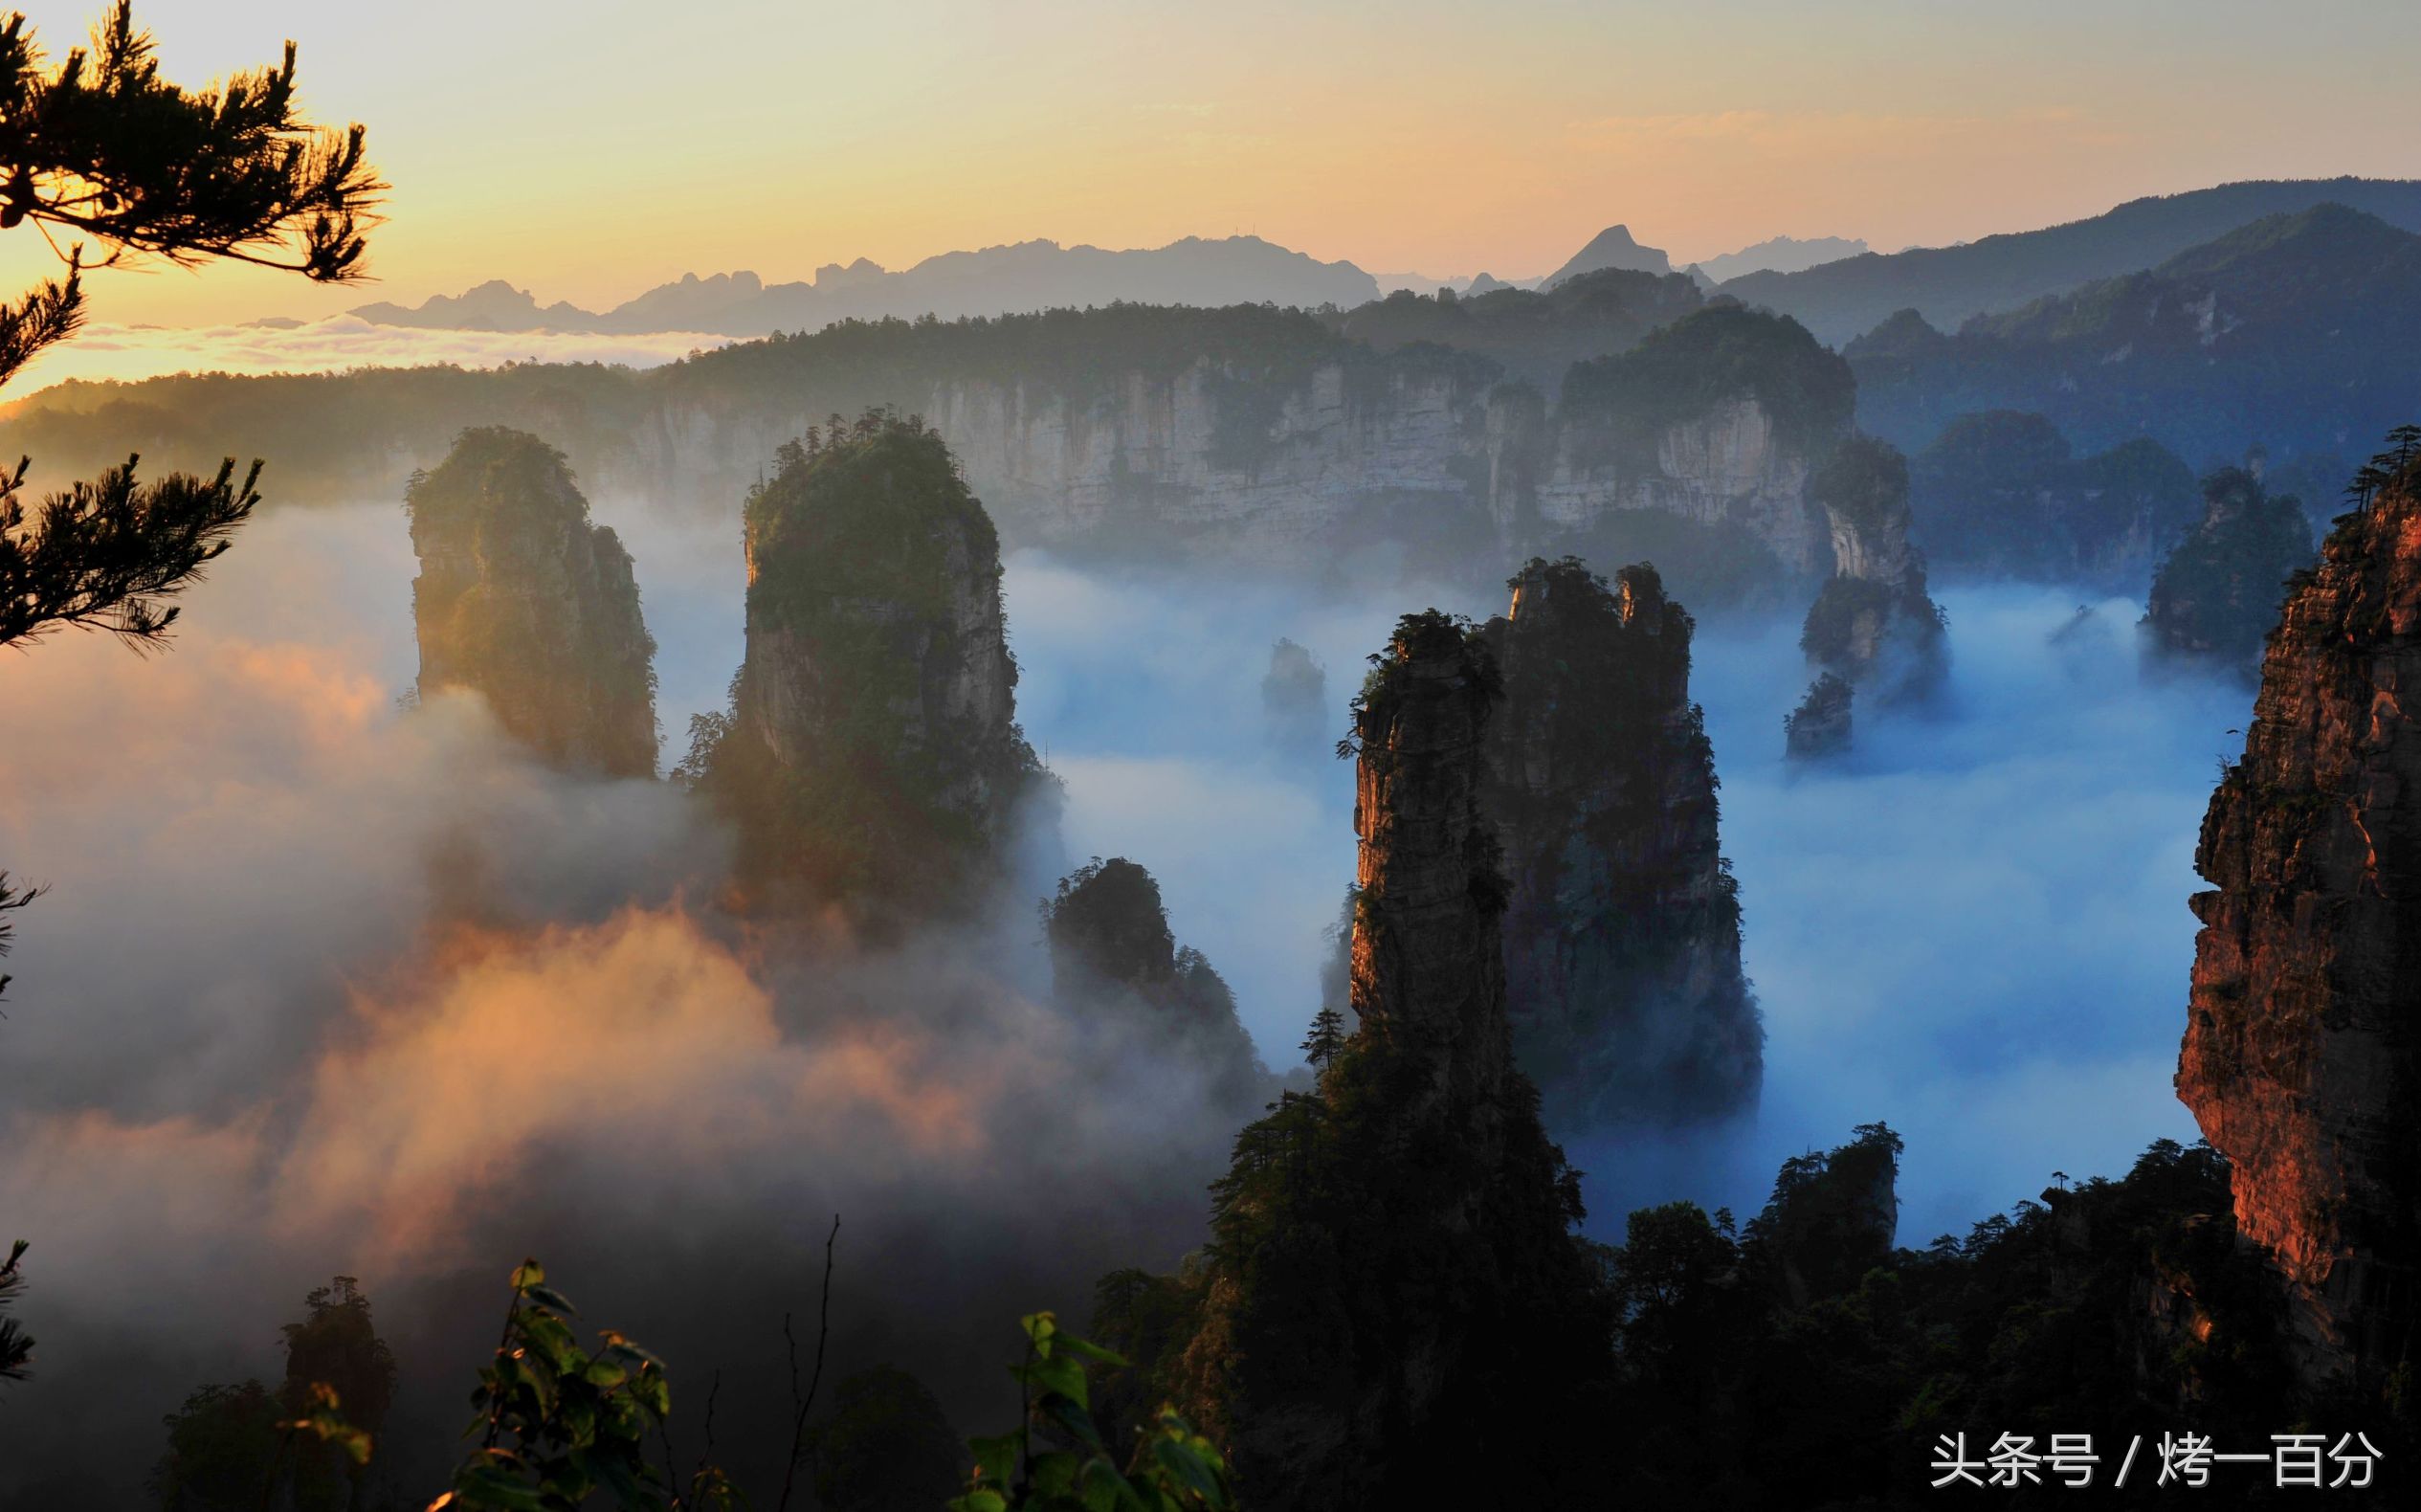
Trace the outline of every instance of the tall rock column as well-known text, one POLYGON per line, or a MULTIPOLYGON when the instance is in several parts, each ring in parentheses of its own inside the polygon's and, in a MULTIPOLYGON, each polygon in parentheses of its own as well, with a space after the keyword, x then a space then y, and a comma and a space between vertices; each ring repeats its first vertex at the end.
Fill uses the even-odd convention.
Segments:
POLYGON ((1500 1091, 1512 1067, 1499 923, 1506 895, 1499 842, 1481 807, 1487 719, 1502 682, 1486 647, 1451 619, 1434 614, 1407 618, 1357 706, 1358 918, 1352 940, 1350 999, 1366 1033, 1428 1083, 1417 1101, 1394 1108, 1394 1118, 1416 1123, 1437 1109, 1479 1106, 1500 1091))
POLYGON ((2421 490, 2410 469, 2329 538, 2317 569, 2296 572, 2268 648, 2243 757, 2224 774, 2205 818, 2195 864, 2213 888, 2192 899, 2201 924, 2176 1087, 2213 1145, 2230 1158, 2239 1232, 2267 1250, 2290 1286, 2306 1386, 2342 1376, 2367 1387, 2410 1356, 2415 1321, 2414 1269, 2421 1243, 2421 490))
POLYGON ((1501 1504, 1560 1504, 1596 1472, 1579 1421, 1598 1411, 1611 1328, 1572 1226, 1580 1216, 1578 1184, 1538 1121, 1536 1090, 1513 1064, 1498 921, 1505 901, 1495 833, 1480 807, 1488 717, 1499 687, 1483 637, 1433 611, 1403 619, 1356 705, 1358 876, 1349 978, 1359 1030, 1321 1056, 1317 1093, 1289 1093, 1238 1138, 1233 1166, 1218 1184, 1210 1259, 1193 1280, 1195 1323, 1166 1385, 1230 1451, 1248 1504, 1270 1509, 1374 1505, 1400 1499, 1501 1498, 1501 1504))
POLYGON ((776 474, 751 493, 744 514, 747 545, 746 650, 729 715, 700 722, 687 771, 740 825, 744 877, 765 887, 801 890, 867 921, 898 922, 965 910, 1003 864, 1020 802, 1046 780, 1014 721, 1015 666, 1007 645, 997 535, 940 438, 918 421, 879 411, 779 450, 776 474))
POLYGON ((483 694, 494 715, 510 733, 557 765, 624 777, 654 777, 657 752, 652 639, 644 628, 632 559, 611 528, 593 524, 562 454, 531 434, 501 428, 465 430, 439 467, 414 477, 405 501, 421 570, 412 587, 422 697, 458 686, 483 694))
POLYGON ((1922 561, 1909 541, 1908 466, 1898 449, 1871 436, 1854 435, 1843 440, 1810 479, 1810 492, 1827 521, 1834 567, 1806 617, 1801 644, 1810 660, 1886 703, 1921 699, 1937 690, 1946 670, 1946 639, 1941 611, 1929 597, 1922 561))
POLYGON ((1561 1131, 1619 1122, 1677 1123, 1725 1116, 1753 1105, 1762 1078, 1762 1024, 1741 967, 1740 909, 1735 882, 1720 855, 1718 786, 1701 713, 1688 699, 1693 622, 1648 566, 1623 567, 1610 585, 1569 559, 1531 562, 1510 581, 1511 609, 1485 629, 1502 678, 1503 703, 1490 725, 1484 809, 1501 842, 1512 894, 1502 924, 1509 1012, 1518 1059, 1545 1094, 1549 1123, 1561 1131))

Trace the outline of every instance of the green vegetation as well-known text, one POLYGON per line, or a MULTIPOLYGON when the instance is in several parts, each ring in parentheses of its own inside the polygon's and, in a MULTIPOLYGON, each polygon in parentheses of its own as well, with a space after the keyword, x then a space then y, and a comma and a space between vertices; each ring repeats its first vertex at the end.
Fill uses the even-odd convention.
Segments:
MULTIPOLYGON (((296 49, 289 41, 280 66, 237 73, 210 89, 191 92, 161 78, 151 39, 119 0, 83 46, 49 65, 22 12, 0 19, 0 231, 34 224, 66 268, 13 302, 0 302, 0 386, 46 349, 72 337, 84 320, 82 241, 59 254, 53 226, 90 239, 100 248, 100 267, 146 256, 189 266, 226 259, 299 273, 318 282, 342 282, 360 277, 371 208, 384 187, 365 159, 363 127, 325 134, 295 110, 296 49)), ((258 460, 236 485, 233 456, 203 456, 194 466, 217 469, 208 479, 174 473, 143 486, 120 431, 100 443, 108 471, 47 498, 30 517, 22 498, 32 458, 0 473, 0 646, 24 646, 61 625, 106 631, 139 651, 163 645, 178 610, 161 603, 198 579, 257 502, 258 460)), ((22 1378, 33 1344, 12 1321, 0 1321, 0 1380, 22 1378)), ((20 1239, 0 1274, 0 1306, 22 1283, 20 1239)), ((0 870, 0 915, 24 907, 40 889, 9 887, 0 870)), ((0 920, 0 954, 6 954, 10 925, 0 920)))
MULTIPOLYGON (((1860 1128, 1850 1145, 1786 1163, 1766 1209, 1744 1231, 1685 1202, 1632 1214, 1628 1243, 1608 1255, 1610 1283, 1619 1301, 1617 1414, 1638 1447, 1616 1466, 1608 1500, 1716 1507, 1926 1505, 1937 1435, 1966 1432, 1978 1454, 2001 1432, 2045 1435, 2086 1424, 2112 1461, 2129 1434, 2185 1430, 2260 1442, 2291 1421, 2259 1259, 2234 1248, 2225 1163, 2207 1147, 2157 1142, 2124 1179, 2058 1187, 1921 1251, 1893 1248, 1890 1196, 1899 1140, 1879 1123, 1860 1128), (1722 1452, 1749 1440, 1764 1446, 1754 1456, 1722 1452)), ((2271 1491, 2266 1476, 2257 1487, 2213 1483, 2210 1494, 2251 1505, 2271 1491)))
POLYGON ((306 1295, 304 1320, 282 1327, 287 1370, 275 1391, 256 1380, 200 1387, 164 1420, 167 1442, 146 1483, 164 1512, 248 1512, 276 1497, 292 1512, 341 1512, 362 1505, 374 1440, 386 1418, 395 1387, 395 1359, 376 1331, 369 1302, 353 1277, 341 1277, 306 1295))
POLYGON ((1761 1075, 1762 1029, 1739 962, 1741 910, 1736 883, 1719 856, 1720 789, 1701 709, 1688 699, 1693 621, 1647 563, 1619 568, 1610 586, 1577 559, 1533 560, 1507 582, 1516 599, 1512 617, 1490 620, 1486 634, 1503 681, 1503 703, 1490 723, 1480 808, 1502 839, 1511 895, 1503 924, 1506 992, 1518 1060, 1544 1093, 1553 1125, 1566 1131, 1625 1121, 1676 1123, 1728 1115, 1753 1102, 1761 1075))
POLYGON ((1771 546, 1751 526, 1731 518, 1707 523, 1657 507, 1604 510, 1590 525, 1556 539, 1565 554, 1594 562, 1653 562, 1676 597, 1707 613, 1770 607, 1791 578, 1771 546))
POLYGON ((1505 288, 1463 298, 1447 289, 1424 298, 1405 289, 1348 312, 1335 322, 1344 335, 1384 353, 1424 344, 1484 357, 1512 376, 1551 393, 1575 363, 1629 350, 1652 330, 1699 308, 1703 301, 1694 282, 1684 275, 1610 269, 1574 278, 1544 292, 1505 288))
POLYGON ((1225 1461, 1215 1447, 1171 1409, 1162 1408, 1151 1425, 1135 1435, 1133 1452, 1122 1472, 1092 1414, 1091 1367, 1125 1367, 1123 1357, 1060 1329, 1054 1314, 1044 1311, 1020 1320, 1027 1341, 1025 1357, 1011 1372, 1020 1385, 1024 1407, 1019 1428, 1009 1434, 973 1440, 976 1465, 965 1495, 949 1502, 950 1512, 1227 1512, 1234 1506, 1225 1461))
POLYGON ((1562 400, 1566 424, 1593 427, 1602 433, 1603 458, 1633 474, 1652 467, 1660 436, 1671 427, 1696 419, 1722 402, 1752 398, 1766 412, 1783 446, 1813 456, 1849 428, 1857 391, 1847 363, 1821 345, 1796 321, 1719 301, 1655 331, 1627 353, 1575 365, 1563 380, 1562 400))
POLYGON ((554 763, 627 777, 654 777, 656 767, 655 642, 643 626, 633 563, 611 528, 594 525, 562 454, 531 434, 498 426, 464 431, 438 468, 413 477, 404 500, 422 570, 412 589, 420 659, 418 692, 423 698, 452 684, 479 690, 500 724, 554 763))
MULTIPOLYGON (((281 66, 237 73, 207 91, 189 91, 160 78, 152 39, 135 26, 128 0, 119 0, 94 33, 93 41, 49 67, 21 12, 0 21, 0 178, 9 186, 0 208, 0 231, 31 222, 91 237, 104 248, 101 266, 148 256, 185 266, 227 259, 300 273, 319 282, 345 281, 360 276, 366 244, 360 231, 384 186, 365 159, 363 127, 325 134, 302 120, 295 109, 296 52, 288 42, 281 66)), ((81 321, 81 244, 60 255, 68 273, 0 311, 0 385, 46 346, 69 337, 81 321)))
POLYGON ((1060 880, 1055 897, 1042 903, 1041 918, 1056 975, 1065 990, 1088 987, 1137 987, 1163 983, 1173 973, 1176 948, 1158 883, 1144 868, 1123 857, 1095 858, 1060 880))
POLYGON ((1185 1044, 1187 1059, 1214 1073, 1222 1092, 1234 1101, 1256 1101, 1261 1073, 1249 1036, 1239 1021, 1233 992, 1199 950, 1175 945, 1158 883, 1144 868, 1123 857, 1094 858, 1060 880, 1055 896, 1043 901, 1038 913, 1051 957, 1055 993, 1064 1006, 1118 1014, 1185 1044))
POLYGON ((918 419, 878 411, 811 433, 778 452, 775 471, 746 500, 748 657, 734 684, 732 711, 693 722, 691 753, 678 773, 740 826, 742 875, 757 885, 794 886, 878 913, 944 911, 966 897, 968 879, 994 865, 1014 805, 1047 779, 1012 720, 1015 669, 1004 637, 997 535, 940 438, 918 419))
POLYGON ((646 1437, 651 1430, 661 1432, 671 1412, 670 1385, 660 1360, 611 1329, 594 1354, 580 1347, 569 1321, 577 1309, 546 1282, 544 1269, 532 1259, 516 1268, 511 1279, 512 1300, 493 1364, 480 1369, 471 1430, 481 1441, 455 1472, 450 1491, 430 1505, 433 1512, 576 1512, 600 1494, 625 1509, 727 1508, 737 1504, 736 1495, 713 1466, 701 1467, 684 1492, 652 1461, 646 1437))
POLYGON ((2131 587, 2143 583, 2159 556, 2200 518, 2201 502, 2191 471, 2173 453, 2148 437, 2135 437, 2089 458, 2076 459, 2058 428, 2042 414, 1990 410, 1955 417, 1911 467, 1913 529, 1931 561, 1972 572, 2040 580, 2103 582, 2131 587))
POLYGON ((2028 302, 2013 299, 1926 351, 1871 349, 1861 341, 1844 349, 1858 375, 1860 424, 1913 450, 1926 446, 1949 418, 1973 411, 2039 411, 2083 451, 2101 450, 2144 436, 2193 461, 2236 456, 2259 440, 2281 465, 2341 454, 2347 434, 2378 434, 2404 417, 2410 405, 2408 354, 2421 339, 2421 240, 2409 214, 2393 225, 2343 204, 2305 204, 2291 213, 2233 221, 2163 261, 2127 264, 2130 272, 2028 302))
POLYGON ((2301 504, 2293 497, 2270 495, 2254 476, 2239 468, 2221 468, 2203 478, 2207 516, 2169 554, 2156 574, 2143 623, 2154 653, 2162 657, 2205 661, 2249 678, 2256 675, 2266 634, 2277 622, 2290 575, 2312 565, 2315 545, 2301 504))
POLYGON ((1844 438, 1810 475, 1809 490, 1811 500, 1866 533, 1904 528, 1908 510, 1909 470, 1907 458, 1895 447, 1874 436, 1854 434, 1844 438))
POLYGON ((21 495, 29 464, 0 474, 0 645, 28 643, 62 628, 102 630, 140 649, 164 641, 180 610, 161 602, 198 578, 232 544, 232 536, 260 500, 255 486, 262 467, 256 460, 238 484, 231 458, 207 479, 177 472, 146 485, 136 480, 137 456, 129 456, 123 464, 47 498, 30 519, 21 495))
POLYGON ((1907 545, 1909 469, 1905 458, 1889 443, 1863 434, 1845 438, 1810 478, 1810 497, 1834 523, 1836 555, 1842 551, 1838 526, 1850 526, 1852 554, 1844 555, 1807 613, 1800 644, 1810 660, 1852 682, 1865 682, 1886 701, 1926 698, 1938 688, 1944 672, 1945 617, 1928 594, 1922 558, 1907 545))
POLYGON ((1798 706, 1784 719, 1787 757, 1797 760, 1813 760, 1839 754, 1851 748, 1854 693, 1853 684, 1829 670, 1814 679, 1798 706))

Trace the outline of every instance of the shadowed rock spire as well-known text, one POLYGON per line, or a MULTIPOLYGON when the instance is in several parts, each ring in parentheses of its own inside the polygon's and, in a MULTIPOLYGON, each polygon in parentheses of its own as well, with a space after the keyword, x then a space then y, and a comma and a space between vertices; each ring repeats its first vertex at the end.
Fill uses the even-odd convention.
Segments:
POLYGON ((1623 567, 1610 586, 1576 560, 1532 561, 1510 582, 1511 609, 1485 628, 1502 679, 1502 704, 1491 723, 1484 807, 1500 839, 1512 893, 1503 922, 1508 1010, 1520 1062, 1544 1092, 1549 1123, 1564 1133, 1606 1123, 1679 1123, 1736 1114, 1753 1105, 1762 1078, 1762 1025, 1741 968, 1738 888, 1720 854, 1718 785, 1700 711, 1689 700, 1692 621, 1649 566, 1623 567))
POLYGON ((480 692, 505 729, 557 765, 627 777, 655 776, 657 748, 652 661, 655 645, 645 630, 631 559, 611 528, 593 524, 561 453, 532 435, 502 428, 465 430, 440 466, 412 479, 406 504, 420 572, 413 585, 414 620, 421 662, 417 687, 423 698, 455 686, 480 692))
POLYGON ((1499 684, 1483 637, 1465 624, 1432 611, 1402 620, 1356 702, 1358 873, 1349 977, 1360 1028, 1325 1062, 1315 1095, 1289 1093, 1239 1135, 1232 1169, 1219 1183, 1207 1263, 1175 1284, 1192 1318, 1161 1381, 1229 1449, 1246 1504, 1270 1509, 1374 1505, 1414 1497, 1548 1498, 1577 1495, 1588 1475, 1558 1426, 1590 1414, 1610 1328, 1572 1226, 1581 1216, 1577 1180, 1539 1124, 1536 1090, 1513 1065, 1498 921, 1506 901, 1495 833, 1480 806, 1488 720, 1499 684))

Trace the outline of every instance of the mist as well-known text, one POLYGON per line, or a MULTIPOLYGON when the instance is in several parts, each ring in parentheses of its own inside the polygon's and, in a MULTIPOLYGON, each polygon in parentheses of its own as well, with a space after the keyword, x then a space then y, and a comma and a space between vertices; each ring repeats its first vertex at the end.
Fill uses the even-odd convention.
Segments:
MULTIPOLYGON (((877 952, 821 926, 785 936, 715 906, 729 841, 670 785, 572 778, 522 758, 472 698, 397 709, 415 669, 403 515, 387 502, 268 513, 189 601, 172 652, 144 659, 96 637, 60 636, 8 664, 12 738, 0 752, 0 859, 52 892, 23 916, 1 1037, 13 1093, 0 1120, 0 1214, 28 1238, 41 1379, 3 1409, 0 1492, 32 1496, 56 1466, 107 1466, 110 1497, 131 1501, 168 1412, 198 1384, 277 1373, 276 1330, 331 1273, 360 1276, 405 1369, 383 1472, 407 1495, 438 1485, 514 1260, 537 1253, 595 1325, 619 1327, 668 1357, 686 1423, 720 1374, 719 1438, 743 1479, 766 1479, 785 1438, 781 1315, 810 1311, 828 1224, 840 1212, 833 1371, 893 1362, 924 1375, 966 1432, 992 1431, 1014 1418, 1003 1373, 1016 1313, 1046 1304, 1083 1317, 1093 1277, 1121 1264, 1166 1269, 1199 1239, 1235 1119, 1189 1070, 1053 1006, 1033 913, 1045 870, 1018 876, 983 924, 877 952)), ((1952 688, 1931 714, 1858 713, 1857 752, 1834 767, 1786 767, 1780 723, 1807 681, 1790 621, 1702 625, 1695 676, 1723 783, 1723 844, 1742 881, 1747 963, 1768 1024, 1765 1101, 1752 1121, 1683 1138, 1568 1139, 1602 1238, 1635 1206, 1680 1197, 1753 1212, 1780 1161, 1881 1118, 1906 1136, 1901 1242, 1964 1229, 2066 1172, 2118 1172, 2148 1140, 2194 1133, 2168 1089, 2191 949, 2191 845, 2225 731, 2248 712, 2241 689, 2137 679, 2130 603, 2096 605, 2099 634, 2050 639, 2078 607, 2054 590, 1950 588, 1952 688)), ((1397 614, 1432 604, 1482 615, 1501 603, 1447 588, 1370 589, 1120 574, 1026 550, 1011 557, 1005 587, 1025 730, 1065 783, 1064 855, 1129 856, 1160 878, 1174 933, 1224 974, 1266 1062, 1293 1068, 1353 856, 1351 770, 1317 745, 1282 743, 1260 707, 1270 643, 1288 635, 1324 661, 1333 727, 1397 614)), ((657 657, 667 768, 694 713, 720 706, 742 648, 738 525, 667 523, 636 500, 601 500, 634 554, 657 657)))
POLYGON ((73 379, 122 382, 190 372, 255 374, 342 371, 362 367, 396 367, 445 365, 488 368, 514 362, 607 363, 645 368, 678 360, 691 352, 725 345, 730 337, 679 331, 607 335, 578 332, 411 328, 376 324, 349 313, 308 322, 272 321, 193 327, 99 323, 84 328, 74 343, 48 349, 27 367, 11 397, 20 400, 47 385, 73 379))
MULTIPOLYGON (((2033 1196, 2058 1172, 2120 1174, 2152 1139, 2199 1137, 2170 1090, 2194 939, 2192 849, 2220 758, 2250 713, 2250 692, 2218 679, 2140 678, 2133 634, 2142 605, 2120 598, 2087 604, 2056 588, 1954 585, 1936 590, 1950 618, 1951 684, 1936 708, 1856 712, 1856 749, 1846 761, 1804 769, 1783 760, 1782 723, 1808 684, 1793 618, 1702 622, 1691 685, 1705 712, 1721 784, 1723 849, 1742 883, 1745 962, 1767 1023, 1765 1096, 1752 1122, 1673 1139, 1557 1132, 1588 1177, 1591 1233, 1613 1241, 1633 1208, 1683 1197, 1753 1213, 1784 1158, 1844 1142, 1855 1124, 1883 1120, 1905 1137, 1900 1240, 1919 1245, 2033 1196)), ((1007 582, 1026 726, 1070 786, 1066 831, 1073 855, 1125 853, 1161 877, 1177 936, 1206 952, 1237 989, 1240 1013, 1269 1060, 1290 1064, 1317 1001, 1317 972, 1353 862, 1351 769, 1326 753, 1274 746, 1258 698, 1271 640, 1286 634, 1324 659, 1336 735, 1364 665, 1401 611, 1434 605, 1479 616, 1504 606, 1436 585, 1337 597, 1250 583, 1115 582, 1028 552, 1011 561, 1007 582)))

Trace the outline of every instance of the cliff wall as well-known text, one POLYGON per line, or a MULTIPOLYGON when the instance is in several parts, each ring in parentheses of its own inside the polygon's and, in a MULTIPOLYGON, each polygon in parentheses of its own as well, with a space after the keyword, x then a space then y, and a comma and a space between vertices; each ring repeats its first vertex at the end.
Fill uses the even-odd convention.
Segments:
POLYGON ((433 369, 272 378, 191 377, 113 388, 69 387, 9 418, 9 434, 51 467, 119 460, 131 441, 167 465, 211 465, 229 450, 278 456, 282 499, 386 494, 414 465, 430 465, 462 427, 506 421, 555 438, 591 486, 681 509, 719 510, 747 490, 775 448, 835 414, 881 405, 930 418, 1009 543, 1168 561, 1230 562, 1318 573, 1359 551, 1391 554, 1417 575, 1449 568, 1490 578, 1532 555, 1576 550, 1601 561, 1653 557, 1676 575, 1678 543, 1645 543, 1626 553, 1576 541, 1612 517, 1728 532, 1708 554, 1728 560, 1744 541, 1776 576, 1828 571, 1823 531, 1801 497, 1806 475, 1846 429, 1853 393, 1846 367, 1786 321, 1728 307, 1684 313, 1618 356, 1573 364, 1557 407, 1481 352, 1424 343, 1372 346, 1299 311, 1120 307, 971 322, 844 323, 813 334, 742 343, 650 372, 538 364, 490 373, 433 369), (1530 407, 1510 433, 1493 399, 1526 391, 1530 407))
POLYGON ((2176 1087, 2213 1145, 2230 1158, 2239 1232, 2267 1251, 2290 1286, 2306 1385, 2342 1377, 2371 1386, 2409 1356, 2414 1321, 2414 1259, 2421 1251, 2421 1078, 2415 1034, 2421 986, 2421 729, 2405 700, 2421 686, 2421 493, 2410 469, 2329 538, 2317 569, 2297 573, 2268 647, 2243 757, 2226 771, 2206 814, 2195 864, 2213 888, 2192 899, 2200 929, 2176 1087))

